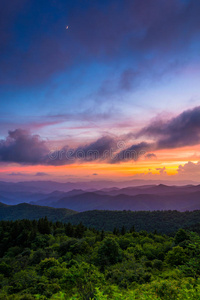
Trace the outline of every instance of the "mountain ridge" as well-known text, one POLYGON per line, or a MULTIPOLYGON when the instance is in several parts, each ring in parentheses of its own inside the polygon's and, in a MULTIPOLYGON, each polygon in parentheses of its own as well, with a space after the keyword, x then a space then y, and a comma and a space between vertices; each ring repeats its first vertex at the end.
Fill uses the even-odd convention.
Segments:
POLYGON ((193 226, 199 228, 200 220, 200 210, 181 212, 176 210, 156 211, 126 211, 128 210, 120 211, 98 210, 94 210, 77 213, 77 212, 71 210, 31 205, 32 204, 23 203, 16 205, 7 205, 0 202, 0 220, 17 220, 24 219, 37 220, 46 217, 51 221, 61 221, 65 223, 70 223, 74 225, 82 224, 88 227, 95 228, 99 230, 103 230, 112 231, 115 227, 121 229, 124 225, 127 230, 134 226, 136 231, 145 230, 149 232, 153 232, 155 231, 162 233, 171 234, 181 228, 193 226))

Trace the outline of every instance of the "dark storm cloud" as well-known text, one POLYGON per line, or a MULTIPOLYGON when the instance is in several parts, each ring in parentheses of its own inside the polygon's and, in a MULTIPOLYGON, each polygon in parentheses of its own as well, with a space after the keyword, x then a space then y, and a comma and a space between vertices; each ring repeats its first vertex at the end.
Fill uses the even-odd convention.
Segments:
MULTIPOLYGON (((0 82, 5 83, 29 84, 38 83, 51 77, 55 72, 64 70, 83 61, 87 62, 97 59, 105 63, 130 56, 135 57, 140 61, 147 62, 154 66, 156 60, 165 61, 170 55, 170 64, 174 54, 180 61, 183 53, 186 58, 190 43, 194 38, 199 39, 200 21, 199 15, 200 1, 194 0, 189 1, 173 0, 132 0, 92 1, 83 4, 82 0, 70 1, 49 1, 44 5, 42 1, 23 1, 13 0, 11 6, 8 1, 2 0, 0 6, 0 12, 1 27, 0 36, 2 51, 0 82), (69 29, 65 29, 67 21, 69 29)), ((135 74, 122 74, 122 88, 130 88, 130 77, 137 75, 137 70, 135 74)))

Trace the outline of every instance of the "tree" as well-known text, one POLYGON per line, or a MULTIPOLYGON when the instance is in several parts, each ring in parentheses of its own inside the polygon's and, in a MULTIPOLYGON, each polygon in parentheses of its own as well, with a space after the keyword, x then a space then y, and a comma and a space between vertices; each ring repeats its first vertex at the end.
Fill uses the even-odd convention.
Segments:
POLYGON ((114 235, 118 235, 119 234, 119 230, 115 227, 114 226, 113 233, 114 235))
POLYGON ((58 260, 57 260, 54 258, 46 258, 40 262, 39 267, 38 265, 39 270, 44 271, 52 267, 59 266, 59 264, 58 260))
POLYGON ((185 263, 187 259, 186 251, 181 247, 179 246, 177 246, 175 247, 167 253, 165 260, 168 263, 173 266, 175 266, 180 265, 185 263))
POLYGON ((67 223, 65 226, 65 232, 67 236, 72 237, 74 236, 74 229, 71 223, 67 223))
POLYGON ((105 237, 105 233, 103 228, 101 232, 101 238, 100 236, 101 242, 105 237))
POLYGON ((84 234, 85 228, 85 226, 81 223, 83 222, 79 223, 76 227, 75 232, 75 237, 80 238, 82 238, 84 234))
POLYGON ((101 245, 98 250, 98 264, 104 269, 105 266, 107 265, 111 265, 117 263, 119 260, 120 262, 121 254, 119 244, 112 238, 106 238, 101 245))
POLYGON ((48 220, 46 216, 45 218, 39 219, 38 224, 38 231, 42 234, 50 234, 51 232, 50 222, 48 220))
POLYGON ((179 229, 175 236, 175 240, 174 240, 176 245, 177 245, 184 241, 189 239, 189 235, 185 230, 181 229, 179 229))
POLYGON ((130 233, 134 233, 135 231, 135 229, 134 224, 130 229, 130 233))
POLYGON ((87 300, 94 299, 95 289, 105 283, 105 279, 103 274, 100 273, 96 267, 87 263, 84 262, 80 264, 73 266, 69 269, 68 269, 64 275, 63 282, 63 283, 67 289, 72 289, 70 288, 76 287, 80 296, 81 297, 77 299, 80 299, 87 300))
POLYGON ((121 234, 124 235, 125 235, 126 231, 126 229, 124 225, 123 225, 121 229, 121 234))

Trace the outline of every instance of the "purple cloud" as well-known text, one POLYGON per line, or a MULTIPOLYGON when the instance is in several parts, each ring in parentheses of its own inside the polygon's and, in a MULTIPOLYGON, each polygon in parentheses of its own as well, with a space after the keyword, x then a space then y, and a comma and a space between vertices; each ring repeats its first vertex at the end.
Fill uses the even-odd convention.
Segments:
POLYGON ((152 144, 144 142, 140 142, 142 143, 135 144, 130 147, 126 148, 125 149, 120 151, 121 152, 114 153, 113 157, 110 159, 110 163, 116 163, 130 161, 137 161, 147 153, 147 152, 152 150, 154 146, 152 144))
POLYGON ((136 142, 128 147, 124 141, 119 141, 116 137, 108 136, 104 136, 90 143, 81 145, 75 148, 67 145, 57 150, 50 151, 46 141, 42 140, 39 135, 30 135, 26 130, 17 129, 13 131, 9 131, 8 137, 4 140, 0 140, 0 162, 14 162, 24 164, 28 164, 59 165, 65 165, 69 164, 96 161, 110 163, 118 163, 126 161, 137 161, 140 157, 144 156, 149 159, 156 158, 156 155, 151 152, 161 149, 168 149, 195 145, 200 144, 200 107, 196 107, 185 111, 179 115, 167 121, 163 121, 158 119, 141 130, 136 134, 130 133, 125 136, 125 140, 126 142, 135 136, 136 142), (145 137, 154 140, 151 142, 137 142, 137 138, 145 137))
POLYGON ((10 162, 34 164, 39 164, 44 162, 44 159, 46 155, 48 155, 49 151, 46 145, 45 141, 41 140, 41 138, 37 135, 30 135, 27 131, 19 129, 17 129, 13 131, 9 131, 8 137, 4 140, 0 140, 0 161, 6 162, 10 162))
POLYGON ((104 136, 89 144, 83 145, 82 145, 76 148, 71 148, 68 146, 63 147, 63 148, 56 151, 52 151, 48 157, 46 161, 47 164, 55 165, 59 165, 72 164, 76 162, 89 162, 101 160, 106 161, 109 159, 111 150, 115 151, 117 147, 117 143, 115 139, 109 136, 104 136))
POLYGON ((163 121, 159 119, 154 121, 148 126, 142 129, 136 136, 139 137, 143 136, 150 137, 156 139, 155 144, 155 149, 165 149, 196 145, 200 143, 200 106, 194 108, 190 110, 185 111, 176 117, 171 119, 167 121, 163 121))

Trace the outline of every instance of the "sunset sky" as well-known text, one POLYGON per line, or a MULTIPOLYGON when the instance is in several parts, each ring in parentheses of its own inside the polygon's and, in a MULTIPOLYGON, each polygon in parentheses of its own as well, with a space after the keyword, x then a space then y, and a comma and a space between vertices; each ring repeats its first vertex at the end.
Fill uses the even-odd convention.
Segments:
POLYGON ((11 181, 36 180, 75 181, 86 180, 127 180, 135 179, 192 180, 200 183, 200 0, 43 0, 15 0, 11 1, 1 0, 0 7, 0 180, 11 181))

